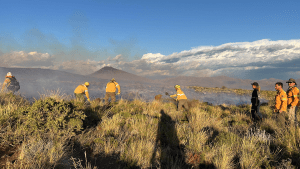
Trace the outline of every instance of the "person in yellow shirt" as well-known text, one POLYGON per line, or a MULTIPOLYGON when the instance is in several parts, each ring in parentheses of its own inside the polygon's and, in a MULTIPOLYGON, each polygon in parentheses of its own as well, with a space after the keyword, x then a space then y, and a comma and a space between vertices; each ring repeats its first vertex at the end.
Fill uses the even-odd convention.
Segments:
POLYGON ((85 82, 85 83, 80 85, 74 90, 74 94, 77 100, 85 102, 84 93, 86 96, 88 101, 90 101, 88 89, 89 85, 89 82, 85 82))
POLYGON ((297 112, 298 107, 297 107, 299 100, 298 96, 299 94, 299 90, 296 86, 297 84, 295 80, 291 78, 285 83, 288 83, 289 87, 286 93, 287 93, 287 113, 288 111, 289 120, 291 124, 296 126, 298 125, 297 116, 296 112, 297 112))
POLYGON ((9 92, 13 93, 19 90, 20 88, 19 82, 17 80, 14 76, 12 76, 11 72, 8 72, 5 78, 4 82, 2 86, 1 92, 9 92))
POLYGON ((182 110, 182 106, 184 106, 184 108, 188 111, 189 109, 187 101, 187 98, 183 91, 181 89, 179 85, 175 85, 174 88, 176 89, 177 93, 173 95, 171 95, 169 96, 173 98, 178 97, 176 98, 178 111, 181 111, 182 110))
POLYGON ((113 77, 110 81, 110 82, 107 83, 106 90, 106 94, 104 100, 105 98, 105 105, 108 105, 109 104, 108 100, 109 102, 109 98, 111 98, 111 102, 115 102, 116 101, 116 89, 118 89, 118 93, 117 94, 118 95, 121 93, 120 86, 115 80, 113 77))
POLYGON ((277 120, 281 126, 281 127, 285 127, 285 116, 287 116, 287 112, 286 114, 287 108, 287 97, 286 92, 281 88, 283 88, 283 84, 281 82, 277 82, 275 85, 275 89, 277 92, 276 96, 275 97, 274 113, 276 113, 275 115, 277 116, 277 120))

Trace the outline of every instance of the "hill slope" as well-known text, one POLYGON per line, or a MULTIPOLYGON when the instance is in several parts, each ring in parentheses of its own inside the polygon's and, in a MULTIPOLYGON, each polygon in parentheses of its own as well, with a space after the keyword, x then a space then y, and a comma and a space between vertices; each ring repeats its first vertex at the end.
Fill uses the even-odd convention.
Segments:
POLYGON ((118 69, 116 69, 112 67, 106 66, 95 72, 89 75, 90 76, 96 78, 106 79, 110 79, 115 78, 117 82, 118 81, 126 81, 137 82, 148 83, 152 83, 153 81, 153 80, 143 77, 132 74, 118 69))

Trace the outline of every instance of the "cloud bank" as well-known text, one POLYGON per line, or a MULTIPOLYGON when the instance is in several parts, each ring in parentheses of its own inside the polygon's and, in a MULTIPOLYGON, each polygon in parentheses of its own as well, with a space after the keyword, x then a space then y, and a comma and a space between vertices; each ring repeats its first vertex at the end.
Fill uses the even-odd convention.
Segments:
POLYGON ((219 76, 223 75, 228 76, 246 79, 254 79, 273 78, 288 79, 289 77, 300 78, 300 40, 285 40, 273 41, 266 39, 250 42, 227 43, 219 46, 203 46, 197 47, 177 53, 166 55, 158 53, 149 53, 145 54, 139 59, 131 61, 127 61, 120 53, 113 58, 109 58, 100 61, 90 60, 79 60, 57 61, 59 54, 55 55, 50 55, 47 53, 16 51, 8 53, 0 53, 0 57, 3 61, 0 66, 5 67, 38 67, 62 70, 80 74, 89 74, 94 72, 105 66, 112 66, 119 69, 142 76, 157 78, 171 76, 193 76, 200 77, 219 76))

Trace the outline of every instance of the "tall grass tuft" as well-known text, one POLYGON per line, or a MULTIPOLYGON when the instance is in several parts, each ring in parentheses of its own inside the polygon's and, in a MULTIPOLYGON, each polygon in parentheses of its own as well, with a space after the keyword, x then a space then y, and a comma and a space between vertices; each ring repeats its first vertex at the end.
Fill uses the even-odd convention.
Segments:
MULTIPOLYGON (((79 102, 57 90, 43 94, 40 99, 30 103, 19 95, 0 93, 0 152, 6 152, 6 156, 0 156, 0 168, 67 168, 90 169, 100 168, 104 166, 108 168, 247 168, 295 168, 299 165, 300 150, 299 146, 300 140, 300 129, 288 125, 280 126, 272 112, 271 105, 261 105, 261 111, 264 116, 263 122, 255 123, 251 120, 250 113, 251 105, 236 106, 232 105, 222 105, 214 106, 195 100, 188 100, 190 108, 189 112, 178 112, 176 106, 172 101, 159 101, 147 102, 137 99, 130 101, 123 99, 107 107, 102 102, 94 101, 89 105, 79 102)), ((273 93, 265 92, 266 96, 273 97, 273 93)), ((227 90, 226 87, 219 90, 227 90)), ((244 91, 235 90, 240 93, 244 91)))

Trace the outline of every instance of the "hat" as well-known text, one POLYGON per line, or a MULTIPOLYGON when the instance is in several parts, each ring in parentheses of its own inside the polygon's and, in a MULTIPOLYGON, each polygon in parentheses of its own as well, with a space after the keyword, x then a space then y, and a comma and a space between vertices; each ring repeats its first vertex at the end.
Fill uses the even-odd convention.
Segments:
POLYGON ((115 81, 114 77, 113 79, 112 77, 111 81, 115 81))
POLYGON ((251 83, 251 85, 259 86, 260 85, 256 82, 252 82, 254 83, 251 83))
POLYGON ((180 88, 180 86, 178 85, 173 86, 176 88, 180 88))
POLYGON ((84 82, 85 86, 89 86, 89 82, 85 82, 85 84, 84 82))
POLYGON ((12 76, 11 72, 9 72, 8 71, 7 76, 12 76))
POLYGON ((289 81, 285 82, 288 83, 295 83, 297 86, 295 79, 291 78, 290 77, 289 81))

